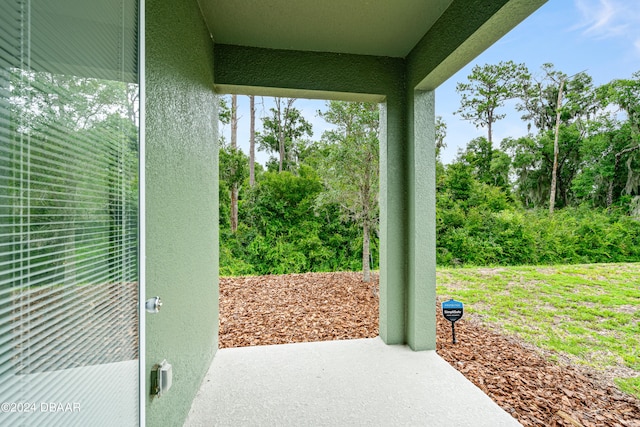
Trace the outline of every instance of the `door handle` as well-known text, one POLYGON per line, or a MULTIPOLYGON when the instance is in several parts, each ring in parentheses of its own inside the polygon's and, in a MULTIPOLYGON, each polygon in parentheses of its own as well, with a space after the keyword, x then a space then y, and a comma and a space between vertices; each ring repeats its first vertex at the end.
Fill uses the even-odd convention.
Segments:
POLYGON ((146 311, 150 313, 158 313, 162 305, 162 302, 159 296, 158 296, 151 298, 146 301, 145 304, 146 311))

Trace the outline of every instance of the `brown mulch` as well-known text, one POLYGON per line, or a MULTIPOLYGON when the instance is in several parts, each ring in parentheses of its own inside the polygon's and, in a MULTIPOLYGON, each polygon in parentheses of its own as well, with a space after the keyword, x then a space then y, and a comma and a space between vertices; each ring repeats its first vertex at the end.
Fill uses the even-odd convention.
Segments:
POLYGON ((373 283, 365 284, 361 281, 361 275, 356 273, 310 273, 273 276, 220 278, 220 319, 219 340, 221 348, 230 347, 348 339, 378 336, 378 300, 373 291, 377 288, 373 283))
MULTIPOLYGON (((542 353, 531 346, 519 342, 516 338, 499 334, 465 318, 456 323, 457 344, 451 344, 451 324, 437 314, 437 353, 525 426, 549 426, 588 427, 595 426, 640 427, 640 401, 619 391, 595 372, 574 366, 560 364, 547 360, 542 353)), ((219 338, 220 348, 330 340, 368 338, 378 336, 378 314, 377 277, 370 283, 363 283, 359 273, 309 273, 274 276, 220 278, 220 329, 219 338)))

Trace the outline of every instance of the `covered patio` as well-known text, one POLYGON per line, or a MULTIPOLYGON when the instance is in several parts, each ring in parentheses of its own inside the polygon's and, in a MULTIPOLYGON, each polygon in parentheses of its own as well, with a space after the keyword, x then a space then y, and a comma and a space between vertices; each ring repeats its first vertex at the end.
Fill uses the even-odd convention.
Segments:
POLYGON ((0 2, 0 231, 0 377, 3 381, 3 424, 81 425, 93 421, 105 425, 179 426, 186 425, 514 425, 518 424, 435 354, 436 336, 435 89, 539 7, 547 0, 111 0, 13 0, 0 2), (379 338, 219 350, 219 93, 374 102, 380 104, 380 241, 379 338), (41 410, 37 398, 73 410, 82 402, 82 412, 34 415, 23 409, 41 410), (156 375, 172 385, 158 397, 156 375), (6 412, 10 400, 19 410, 6 412))
POLYGON ((520 426, 518 422, 496 404, 486 395, 433 351, 414 352, 406 346, 388 346, 379 338, 354 340, 317 342, 223 349, 218 351, 192 404, 185 427, 216 426, 287 425, 312 426, 470 426, 477 427, 520 426))
POLYGON ((189 1, 147 0, 145 9, 146 149, 146 295, 159 295, 165 303, 161 312, 145 319, 146 373, 165 358, 173 367, 173 387, 159 399, 148 397, 145 408, 148 425, 208 425, 518 425, 513 419, 435 354, 436 324, 435 267, 435 88, 542 5, 546 0, 514 0, 290 1, 282 0, 234 2, 218 0, 189 1), (380 104, 380 264, 379 337, 375 339, 218 350, 218 242, 217 109, 216 93, 376 102, 380 104))

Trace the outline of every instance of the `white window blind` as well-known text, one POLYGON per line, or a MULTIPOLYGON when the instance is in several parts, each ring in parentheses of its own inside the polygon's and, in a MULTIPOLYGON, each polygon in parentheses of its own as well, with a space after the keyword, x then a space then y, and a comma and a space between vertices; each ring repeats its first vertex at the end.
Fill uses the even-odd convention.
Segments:
POLYGON ((129 0, 3 0, 0 4, 0 401, 13 405, 0 407, 0 425, 137 425, 138 408, 138 316, 137 253, 138 231, 138 115, 136 3, 129 0))

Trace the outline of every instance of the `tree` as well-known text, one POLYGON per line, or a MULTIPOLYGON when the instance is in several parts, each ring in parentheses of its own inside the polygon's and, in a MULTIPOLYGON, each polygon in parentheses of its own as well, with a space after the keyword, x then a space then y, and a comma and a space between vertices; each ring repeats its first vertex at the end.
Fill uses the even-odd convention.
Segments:
POLYGON ((250 102, 250 144, 249 167, 249 173, 250 185, 252 188, 255 184, 255 96, 249 96, 250 102))
MULTIPOLYGON (((516 180, 515 193, 519 195, 525 206, 532 208, 546 206, 550 199, 551 180, 554 155, 554 131, 551 130, 534 135, 517 138, 505 138, 501 144, 502 149, 511 156, 511 163, 516 180)), ((570 205, 574 199, 572 181, 581 169, 581 147, 585 131, 575 124, 560 126, 558 139, 559 149, 557 176, 557 195, 556 206, 562 207, 570 205)))
MULTIPOLYGON (((236 169, 229 170, 229 176, 234 177, 229 181, 230 187, 230 199, 231 203, 230 210, 231 208, 230 217, 230 227, 232 232, 236 232, 238 225, 238 188, 240 183, 236 178, 236 169)), ((229 154, 235 157, 238 153, 237 142, 237 129, 238 125, 237 108, 237 95, 232 95, 231 112, 231 141, 229 154)), ((232 168, 239 166, 234 163, 236 162, 231 162, 232 168)))
POLYGON ((550 190, 549 213, 553 215, 555 204, 555 200, 557 184, 557 178, 558 160, 559 150, 558 143, 560 124, 563 92, 565 81, 563 77, 559 82, 558 94, 556 106, 556 123, 554 133, 553 163, 550 190))
POLYGON ((229 193, 230 197, 230 228, 233 233, 237 232, 238 222, 238 210, 237 206, 238 200, 238 195, 241 185, 248 176, 248 158, 241 150, 230 145, 222 144, 219 151, 219 173, 220 179, 229 193), (236 205, 235 210, 233 205, 234 201, 234 190, 235 192, 235 201, 236 205))
POLYGON ((502 150, 509 154, 511 161, 511 167, 515 175, 514 191, 523 203, 525 207, 530 208, 536 207, 545 200, 547 187, 545 179, 546 173, 540 170, 544 164, 545 159, 543 149, 538 140, 531 136, 516 138, 506 138, 502 140, 501 145, 502 150))
POLYGON ((218 96, 218 118, 220 122, 224 125, 230 124, 231 118, 231 111, 225 96, 218 96))
POLYGON ((463 162, 472 167, 474 177, 478 181, 507 190, 509 186, 509 172, 511 160, 508 155, 499 149, 493 149, 487 139, 483 137, 478 137, 469 142, 466 149, 460 153, 458 160, 463 162))
POLYGON ((497 109, 503 106, 506 101, 517 97, 520 92, 524 82, 529 78, 529 72, 524 64, 517 64, 512 61, 506 61, 496 65, 486 64, 482 66, 477 65, 473 67, 472 72, 467 78, 469 83, 458 83, 455 90, 461 94, 461 106, 455 113, 474 124, 477 127, 487 127, 487 139, 490 145, 492 144, 493 132, 493 124, 506 115, 497 113, 497 109))
POLYGON ((616 149, 614 166, 612 179, 610 181, 607 194, 607 207, 610 207, 613 202, 614 181, 619 172, 619 167, 623 157, 627 158, 628 177, 624 188, 627 194, 637 191, 640 186, 640 173, 638 173, 638 168, 631 168, 634 160, 637 164, 640 160, 637 158, 640 151, 640 70, 632 75, 633 79, 619 79, 602 86, 598 90, 598 96, 604 107, 612 104, 617 105, 620 109, 626 113, 629 132, 629 137, 626 144, 616 149))
MULTIPOLYGON (((541 78, 530 77, 523 85, 521 96, 517 109, 524 112, 522 119, 529 121, 529 131, 532 124, 538 129, 539 137, 543 138, 543 133, 553 133, 553 148, 551 160, 549 202, 549 213, 553 214, 556 204, 556 194, 559 188, 559 176, 565 163, 579 152, 579 145, 586 133, 588 120, 595 109, 592 81, 591 77, 584 72, 577 73, 571 76, 554 69, 553 64, 547 63, 542 66, 543 74, 541 78), (563 132, 562 128, 572 126, 574 130, 578 132, 578 139, 574 138, 575 132, 571 131, 564 134, 571 134, 570 140, 574 142, 567 153, 560 154, 560 146, 564 142, 559 140, 563 132)), ((569 189, 571 185, 565 185, 565 191, 569 189)))
POLYGON ((597 90, 600 97, 604 102, 605 107, 610 104, 615 104, 627 114, 627 119, 632 126, 633 134, 636 139, 640 138, 640 70, 632 74, 632 79, 618 79, 614 80, 608 84, 602 86, 597 90))
MULTIPOLYGON (((247 158, 241 150, 237 148, 237 98, 234 94, 231 98, 231 106, 227 103, 228 98, 222 97, 219 98, 219 119, 222 124, 231 124, 231 142, 229 145, 222 136, 219 141, 219 168, 220 188, 228 191, 229 197, 229 221, 231 231, 236 233, 238 224, 238 198, 240 187, 247 175, 247 158)), ((221 215, 221 218, 226 218, 226 216, 221 215)))
POLYGON ((336 130, 326 131, 323 136, 323 141, 326 145, 325 156, 320 166, 320 172, 327 190, 319 196, 319 204, 336 203, 341 207, 343 214, 358 224, 362 229, 362 257, 363 281, 370 282, 370 233, 377 229, 379 212, 378 200, 379 190, 379 110, 377 104, 366 103, 330 101, 326 112, 320 114, 327 122, 336 126, 336 130))
POLYGON ((263 118, 263 133, 257 136, 260 149, 270 152, 278 152, 278 171, 281 172, 286 169, 294 170, 297 163, 295 146, 300 142, 303 136, 312 136, 312 128, 310 123, 304 118, 299 110, 293 107, 296 98, 274 98, 275 108, 270 108, 271 116, 263 118))
POLYGON ((580 202, 589 204, 593 207, 610 207, 616 202, 624 191, 626 181, 625 170, 619 167, 623 159, 624 151, 628 146, 631 132, 628 123, 621 123, 612 113, 608 112, 591 124, 590 134, 583 142, 580 147, 581 167, 571 186, 580 202))
POLYGON ((231 98, 230 121, 231 125, 231 148, 237 148, 237 128, 238 124, 237 109, 237 95, 232 95, 231 98))
POLYGON ((442 117, 437 115, 435 125, 435 131, 436 137, 435 139, 436 157, 439 158, 442 150, 447 147, 444 141, 447 131, 447 126, 442 117))
POLYGON ((469 165, 464 162, 454 162, 446 167, 444 182, 444 188, 447 192, 450 200, 455 201, 460 201, 465 202, 471 197, 474 181, 471 168, 469 165))

